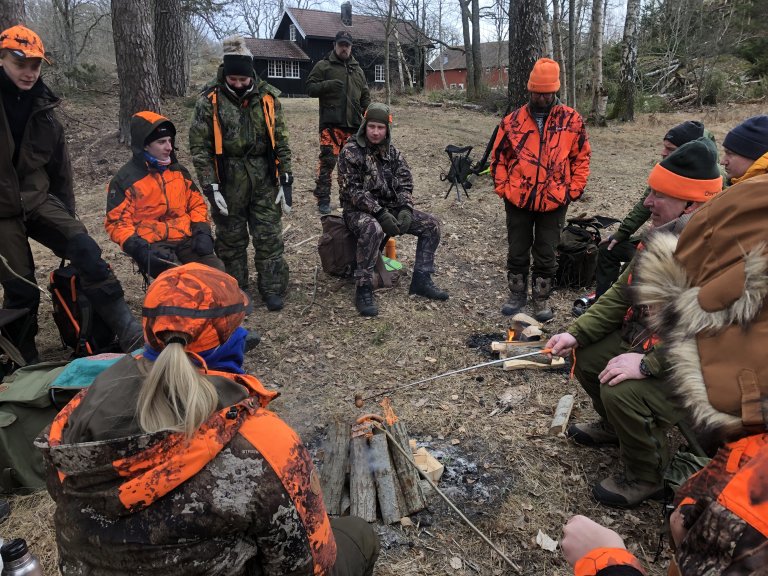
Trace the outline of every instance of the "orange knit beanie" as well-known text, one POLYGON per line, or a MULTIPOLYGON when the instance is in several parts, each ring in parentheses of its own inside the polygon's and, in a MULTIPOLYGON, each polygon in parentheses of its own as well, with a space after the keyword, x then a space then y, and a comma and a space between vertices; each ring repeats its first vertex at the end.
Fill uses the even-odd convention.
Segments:
POLYGON ((560 68, 558 63, 551 59, 547 58, 540 58, 534 65, 529 77, 527 87, 530 92, 543 93, 556 93, 560 88, 560 68))

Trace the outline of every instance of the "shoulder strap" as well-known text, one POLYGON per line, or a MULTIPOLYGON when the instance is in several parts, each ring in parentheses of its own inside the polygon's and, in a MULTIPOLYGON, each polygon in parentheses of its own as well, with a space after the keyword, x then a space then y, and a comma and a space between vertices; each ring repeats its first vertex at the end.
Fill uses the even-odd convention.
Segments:
POLYGON ((277 155, 276 149, 275 130, 276 121, 275 116, 275 100, 273 95, 268 93, 261 96, 263 111, 272 152, 271 155, 274 160, 275 170, 274 175, 276 182, 279 177, 279 167, 280 161, 277 155))
POLYGON ((214 167, 218 182, 221 183, 224 175, 223 139, 222 134, 218 100, 219 98, 219 89, 215 86, 208 90, 203 94, 208 98, 212 105, 212 113, 213 135, 215 160, 214 167))

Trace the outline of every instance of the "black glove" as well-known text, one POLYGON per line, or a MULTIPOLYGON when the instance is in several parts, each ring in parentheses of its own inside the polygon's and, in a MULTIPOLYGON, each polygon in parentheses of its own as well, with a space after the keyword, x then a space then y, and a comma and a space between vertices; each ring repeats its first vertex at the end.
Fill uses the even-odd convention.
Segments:
POLYGON ((387 209, 383 208, 379 212, 375 214, 375 217, 381 226, 386 235, 392 237, 400 234, 400 230, 398 226, 398 221, 387 209))
POLYGON ((154 278, 164 271, 173 266, 174 255, 164 250, 153 249, 147 241, 137 236, 131 236, 123 245, 123 250, 133 258, 142 272, 154 278))
POLYGON ((211 232, 203 231, 194 234, 192 238, 192 247, 196 254, 202 256, 211 255, 214 251, 214 241, 210 233, 211 232))
POLYGON ((339 79, 331 79, 323 82, 323 89, 326 93, 336 91, 343 91, 344 87, 344 82, 339 79))
POLYGON ((411 209, 405 208, 400 210, 397 217, 397 221, 400 232, 401 235, 407 233, 413 221, 413 215, 411 209))
POLYGON ((292 186, 294 179, 291 173, 285 173, 280 176, 280 186, 283 192, 283 198, 288 207, 292 207, 292 186))

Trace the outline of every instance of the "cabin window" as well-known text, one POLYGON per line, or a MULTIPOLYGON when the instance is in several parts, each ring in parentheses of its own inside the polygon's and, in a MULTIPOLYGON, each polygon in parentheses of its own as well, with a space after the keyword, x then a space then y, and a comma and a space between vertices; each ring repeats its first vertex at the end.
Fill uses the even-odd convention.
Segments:
POLYGON ((375 67, 375 77, 374 79, 376 83, 381 83, 385 82, 385 66, 382 64, 376 64, 375 67))
POLYGON ((284 66, 285 78, 300 79, 300 63, 295 61, 285 61, 284 66))
POLYGON ((295 25, 291 24, 289 26, 289 33, 290 41, 295 41, 297 40, 296 27, 295 25))
POLYGON ((273 78, 283 78, 283 61, 268 61, 268 77, 273 78))

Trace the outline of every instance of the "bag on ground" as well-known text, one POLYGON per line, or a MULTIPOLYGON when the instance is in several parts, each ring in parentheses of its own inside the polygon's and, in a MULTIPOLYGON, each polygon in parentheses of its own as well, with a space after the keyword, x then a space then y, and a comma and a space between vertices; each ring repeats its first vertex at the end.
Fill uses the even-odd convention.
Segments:
POLYGON ((53 302, 53 316, 63 344, 72 348, 74 357, 81 357, 106 352, 120 352, 116 334, 95 311, 86 295, 82 291, 75 267, 61 263, 60 267, 51 272, 49 280, 49 289, 53 302))
POLYGON ((600 233, 597 225, 590 220, 580 220, 569 220, 567 225, 562 232, 557 249, 558 267, 555 280, 557 285, 564 288, 578 288, 589 287, 594 282, 598 258, 598 245, 601 239, 600 233))

